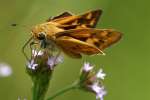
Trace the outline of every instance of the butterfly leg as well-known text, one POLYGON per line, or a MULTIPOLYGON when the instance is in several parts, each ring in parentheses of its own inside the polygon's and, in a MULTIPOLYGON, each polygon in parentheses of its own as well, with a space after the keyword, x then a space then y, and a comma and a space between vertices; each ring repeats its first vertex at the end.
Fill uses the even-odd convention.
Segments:
POLYGON ((26 53, 25 54, 25 49, 30 42, 31 42, 32 38, 33 37, 29 38, 29 40, 24 44, 22 48, 22 52, 25 57, 27 60, 28 62, 29 60, 29 59, 26 53))

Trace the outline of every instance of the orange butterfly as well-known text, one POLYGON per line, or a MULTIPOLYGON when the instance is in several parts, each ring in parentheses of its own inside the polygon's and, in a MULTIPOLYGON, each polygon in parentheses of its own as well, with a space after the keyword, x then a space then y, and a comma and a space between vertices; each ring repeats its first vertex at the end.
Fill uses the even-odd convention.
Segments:
POLYGON ((37 25, 32 29, 32 38, 27 42, 23 48, 23 52, 25 47, 32 39, 35 42, 33 43, 33 42, 29 44, 35 44, 36 43, 41 45, 39 46, 47 49, 52 50, 55 48, 58 48, 65 53, 71 57, 76 58, 80 58, 82 57, 81 54, 91 55, 98 54, 104 54, 103 51, 106 48, 120 40, 121 36, 121 33, 113 29, 95 29, 95 27, 102 13, 102 10, 97 9, 99 10, 93 10, 81 15, 73 15, 67 12, 65 12, 58 16, 48 19, 47 22, 37 25))

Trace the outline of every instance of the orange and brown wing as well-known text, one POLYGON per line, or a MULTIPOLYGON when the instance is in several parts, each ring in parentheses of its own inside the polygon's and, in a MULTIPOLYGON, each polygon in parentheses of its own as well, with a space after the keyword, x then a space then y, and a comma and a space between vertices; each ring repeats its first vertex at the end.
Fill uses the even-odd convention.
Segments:
POLYGON ((121 37, 121 33, 113 29, 96 29, 90 28, 86 28, 84 29, 77 29, 67 30, 63 32, 58 33, 56 34, 56 38, 63 36, 68 36, 76 39, 87 43, 87 44, 91 44, 100 49, 101 50, 102 50, 106 48, 120 40, 121 37))
POLYGON ((68 12, 63 12, 63 13, 59 15, 48 19, 47 22, 53 21, 57 19, 60 19, 66 17, 72 16, 72 14, 68 12))
POLYGON ((81 58, 82 57, 81 54, 74 51, 70 50, 70 48, 66 48, 64 45, 60 44, 60 42, 62 43, 64 42, 61 42, 63 40, 58 40, 57 43, 57 45, 61 45, 59 46, 62 51, 67 55, 73 58, 81 58))
MULTIPOLYGON (((94 44, 100 49, 103 50, 108 47, 112 45, 120 40, 122 36, 122 33, 117 31, 113 29, 102 29, 100 33, 96 34, 93 38, 94 39, 98 39, 98 43, 96 40, 94 44)), ((88 41, 89 40, 85 41, 88 42, 88 41)))
POLYGON ((63 16, 57 17, 54 19, 49 21, 54 22, 60 24, 60 28, 61 26, 63 29, 63 25, 65 29, 68 25, 69 28, 70 24, 72 27, 72 25, 76 27, 71 28, 69 29, 82 28, 86 28, 86 27, 90 28, 94 28, 96 25, 99 19, 101 14, 102 14, 102 10, 99 9, 97 10, 90 11, 84 14, 76 16, 74 15, 65 14, 68 16, 65 16, 61 17, 63 16))
POLYGON ((65 53, 74 58, 81 58, 81 54, 91 55, 95 54, 102 53, 100 49, 99 49, 95 46, 93 45, 79 40, 68 36, 62 36, 56 39, 56 43, 65 53))

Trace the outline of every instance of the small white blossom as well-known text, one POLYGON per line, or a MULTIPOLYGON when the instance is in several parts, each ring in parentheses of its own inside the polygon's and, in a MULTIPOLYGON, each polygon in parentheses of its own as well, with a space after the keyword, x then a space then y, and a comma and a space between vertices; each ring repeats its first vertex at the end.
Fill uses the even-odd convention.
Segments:
POLYGON ((6 77, 11 75, 12 74, 12 70, 10 66, 8 64, 4 63, 0 63, 0 77, 6 77))
POLYGON ((59 56, 56 61, 55 64, 62 63, 63 61, 63 56, 59 56))
POLYGON ((96 93, 98 93, 101 89, 97 82, 95 83, 91 86, 91 89, 96 93))
POLYGON ((96 99, 104 100, 103 99, 103 97, 108 93, 104 90, 104 86, 103 88, 102 86, 101 91, 98 91, 100 92, 96 94, 96 99))
POLYGON ((105 80, 104 79, 106 75, 105 72, 104 74, 102 69, 100 69, 96 76, 97 78, 101 79, 105 80))
POLYGON ((56 58, 56 56, 52 56, 48 58, 47 64, 49 65, 50 69, 54 69, 53 68, 56 64, 61 63, 63 62, 63 58, 64 57, 60 56, 56 58))
POLYGON ((34 70, 37 68, 35 67, 39 65, 35 63, 34 62, 33 58, 31 61, 27 63, 27 67, 34 70))
POLYGON ((43 53, 40 49, 40 51, 32 50, 32 54, 35 58, 35 56, 39 56, 43 55, 43 53))
POLYGON ((103 98, 106 94, 107 93, 104 88, 104 86, 99 86, 99 84, 98 83, 94 83, 91 87, 91 88, 96 94, 96 99, 104 100, 103 99, 103 98))
POLYGON ((88 72, 92 70, 93 68, 94 67, 89 64, 91 63, 85 62, 83 67, 83 71, 88 72))

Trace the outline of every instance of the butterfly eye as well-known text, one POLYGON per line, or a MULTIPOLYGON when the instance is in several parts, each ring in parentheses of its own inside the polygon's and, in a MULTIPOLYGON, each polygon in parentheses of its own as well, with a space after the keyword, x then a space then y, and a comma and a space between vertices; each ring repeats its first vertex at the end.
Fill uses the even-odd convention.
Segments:
POLYGON ((46 33, 44 32, 40 32, 38 35, 38 39, 40 40, 44 40, 46 36, 46 33))

